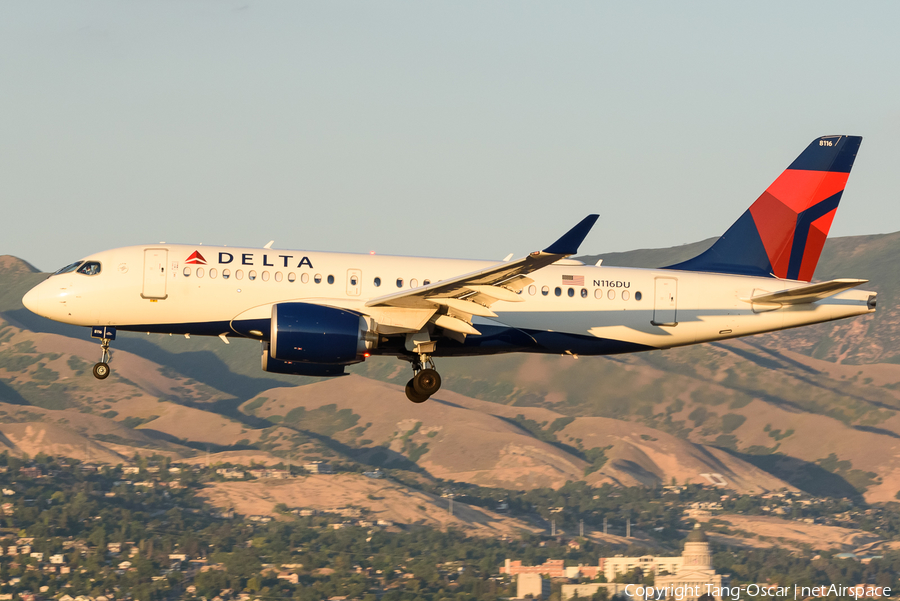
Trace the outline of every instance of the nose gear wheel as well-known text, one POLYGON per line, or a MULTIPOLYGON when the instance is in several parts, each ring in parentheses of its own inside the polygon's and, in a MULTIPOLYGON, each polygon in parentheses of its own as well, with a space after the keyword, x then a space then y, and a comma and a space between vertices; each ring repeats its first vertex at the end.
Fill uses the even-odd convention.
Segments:
POLYGON ((95 364, 92 371, 95 378, 102 380, 107 378, 112 373, 108 364, 111 360, 111 353, 109 348, 110 344, 110 340, 104 337, 101 341, 101 361, 95 364))

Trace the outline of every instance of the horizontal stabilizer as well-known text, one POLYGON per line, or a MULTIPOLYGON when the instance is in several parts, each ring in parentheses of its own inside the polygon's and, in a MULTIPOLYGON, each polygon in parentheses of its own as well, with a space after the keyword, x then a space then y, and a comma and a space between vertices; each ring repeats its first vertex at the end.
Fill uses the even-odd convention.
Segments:
POLYGON ((817 283, 771 293, 763 293, 743 300, 756 304, 770 304, 793 305, 810 303, 830 297, 844 291, 868 282, 868 280, 858 279, 838 279, 830 281, 817 283))

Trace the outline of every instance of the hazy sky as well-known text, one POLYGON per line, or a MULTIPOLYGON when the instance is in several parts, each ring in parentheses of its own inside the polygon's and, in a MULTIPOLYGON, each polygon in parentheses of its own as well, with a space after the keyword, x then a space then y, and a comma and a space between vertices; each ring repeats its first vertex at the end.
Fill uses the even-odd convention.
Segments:
POLYGON ((29 1, 0 3, 0 254, 15 254, 47 271, 104 248, 161 241, 259 246, 275 238, 275 247, 498 259, 544 247, 589 212, 602 217, 581 250, 591 253, 681 244, 721 234, 814 137, 827 134, 863 135, 863 143, 831 235, 882 233, 899 230, 900 138, 900 2, 343 2, 339 1, 49 2, 29 1))

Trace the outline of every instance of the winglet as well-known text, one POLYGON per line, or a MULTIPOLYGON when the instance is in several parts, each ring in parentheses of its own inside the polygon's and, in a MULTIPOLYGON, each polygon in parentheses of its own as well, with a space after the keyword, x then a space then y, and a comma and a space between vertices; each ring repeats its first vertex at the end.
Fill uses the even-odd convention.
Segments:
POLYGON ((591 214, 586 217, 555 242, 541 252, 543 253, 561 255, 573 255, 577 252, 580 245, 586 237, 599 217, 597 214, 591 214))

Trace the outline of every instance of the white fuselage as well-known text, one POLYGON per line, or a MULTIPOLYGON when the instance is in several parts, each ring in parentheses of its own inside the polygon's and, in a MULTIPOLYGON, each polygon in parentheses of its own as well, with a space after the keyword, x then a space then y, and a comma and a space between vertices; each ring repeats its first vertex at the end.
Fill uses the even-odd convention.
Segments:
MULTIPOLYGON (((107 325, 126 330, 184 334, 241 336, 265 340, 269 333, 253 325, 270 319, 274 303, 302 302, 340 307, 368 315, 367 300, 489 267, 498 262, 283 250, 162 244, 121 248, 98 253, 84 259, 100 263, 100 272, 94 276, 73 272, 51 276, 25 296, 25 304, 32 310, 53 320, 83 326, 107 325), (203 258, 186 263, 196 250, 203 258)), ((755 306, 747 300, 752 296, 800 286, 805 283, 767 278, 667 270, 593 266, 563 260, 528 275, 532 281, 518 294, 523 302, 498 302, 491 307, 497 318, 473 318, 475 328, 516 329, 538 340, 532 352, 570 352, 574 354, 601 354, 673 347, 783 329, 873 312, 872 293, 853 289, 813 303, 777 306, 755 306), (540 337, 551 333, 571 336, 546 345, 540 337), (623 348, 616 342, 643 347, 623 348)))

